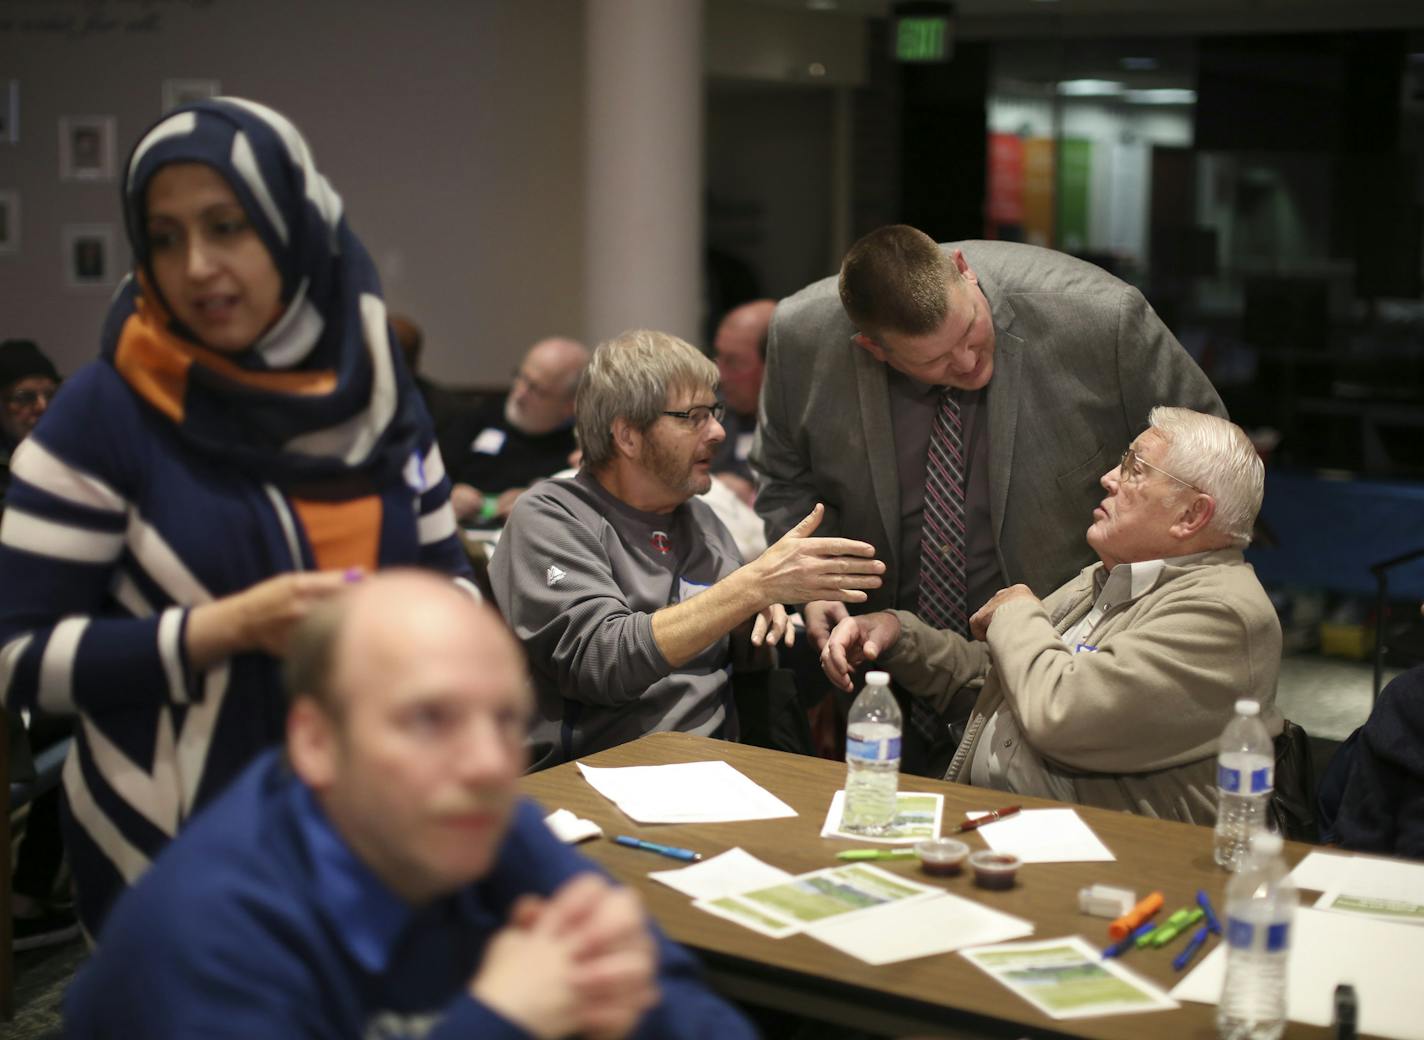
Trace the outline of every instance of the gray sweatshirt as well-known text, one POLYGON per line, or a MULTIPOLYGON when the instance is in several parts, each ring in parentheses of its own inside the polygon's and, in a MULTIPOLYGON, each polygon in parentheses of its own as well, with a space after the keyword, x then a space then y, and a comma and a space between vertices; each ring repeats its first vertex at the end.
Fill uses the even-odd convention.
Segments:
POLYGON ((738 732, 730 681, 732 657, 729 637, 723 637, 675 671, 653 640, 651 614, 689 598, 742 566, 731 535, 704 502, 694 497, 667 515, 636 510, 610 494, 583 470, 573 478, 540 481, 516 502, 491 564, 490 577, 497 604, 528 652, 538 702, 531 738, 531 769, 540 769, 616 745, 655 731, 675 730, 736 740, 738 732))

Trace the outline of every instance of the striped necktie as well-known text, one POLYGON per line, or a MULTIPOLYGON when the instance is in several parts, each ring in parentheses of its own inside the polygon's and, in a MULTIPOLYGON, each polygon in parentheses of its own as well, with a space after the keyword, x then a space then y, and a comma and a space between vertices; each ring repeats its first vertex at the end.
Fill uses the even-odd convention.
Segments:
POLYGON ((946 629, 967 636, 965 557, 965 493, 962 424, 959 403, 950 388, 943 388, 929 443, 922 527, 918 615, 935 628, 946 629))
MULTIPOLYGON (((966 601, 965 556, 965 494, 962 422, 959 403, 951 388, 942 388, 929 443, 920 555, 920 578, 917 614, 933 627, 968 635, 966 601)), ((928 702, 915 697, 910 700, 910 722, 933 749, 947 734, 947 726, 928 702)))

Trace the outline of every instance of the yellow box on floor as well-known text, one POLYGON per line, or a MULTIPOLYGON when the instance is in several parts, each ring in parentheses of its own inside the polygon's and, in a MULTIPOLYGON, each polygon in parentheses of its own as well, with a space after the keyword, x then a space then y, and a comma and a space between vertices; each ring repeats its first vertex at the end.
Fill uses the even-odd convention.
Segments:
POLYGON ((1368 657, 1373 651, 1375 643, 1375 630, 1371 626, 1359 623, 1352 624, 1323 622, 1319 625, 1320 645, 1322 654, 1358 660, 1368 657))

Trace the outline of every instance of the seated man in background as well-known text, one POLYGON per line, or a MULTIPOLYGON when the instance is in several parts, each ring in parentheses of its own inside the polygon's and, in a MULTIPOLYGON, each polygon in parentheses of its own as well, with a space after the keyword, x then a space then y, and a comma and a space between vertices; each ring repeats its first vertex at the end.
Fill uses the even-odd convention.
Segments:
POLYGON ((744 566, 730 535, 700 496, 711 486, 710 462, 723 435, 715 365, 692 345, 665 333, 633 330, 597 347, 578 390, 575 421, 584 456, 577 476, 540 482, 517 502, 490 568, 494 598, 529 652, 538 702, 532 741, 533 768, 550 766, 657 731, 675 730, 736 740, 740 732, 729 679, 733 666, 752 667, 756 648, 791 636, 782 602, 802 602, 815 589, 833 601, 860 602, 884 569, 867 542, 810 537, 824 514, 820 506, 754 562, 744 566))
POLYGON ((574 448, 573 422, 575 390, 588 359, 588 350, 575 340, 554 337, 539 341, 530 348, 515 374, 509 395, 452 420, 441 438, 441 451, 452 483, 451 502, 460 523, 494 525, 505 522, 519 496, 535 481, 564 469, 574 448))
POLYGON ((10 459, 13 452, 34 428, 45 412, 59 385, 59 375, 54 365, 35 343, 29 340, 11 339, 0 343, 0 506, 2 506, 10 483, 10 459))
POLYGON ((1282 640, 1276 613, 1244 555, 1263 494, 1263 466, 1245 432, 1225 420, 1187 409, 1156 407, 1149 426, 1101 481, 1108 494, 1094 511, 1086 541, 1100 559, 1041 601, 1023 584, 998 591, 970 620, 975 641, 927 626, 911 613, 891 611, 844 619, 835 627, 822 658, 828 677, 849 690, 852 669, 873 659, 914 695, 947 699, 971 680, 985 680, 945 778, 1025 794, 1209 825, 1216 817, 1215 762, 1218 740, 1240 697, 1257 699, 1269 733, 1276 736, 1284 725, 1274 703, 1282 640))
MULTIPOLYGON (((12 950, 21 951, 64 942, 78 935, 79 926, 70 904, 55 891, 64 856, 59 819, 60 790, 55 786, 34 799, 26 816, 11 878, 12 950)), ((31 340, 13 339, 0 342, 0 511, 4 505, 10 482, 11 454, 36 426, 58 389, 60 377, 53 363, 31 340)), ((33 760, 40 752, 66 738, 71 731, 70 721, 36 712, 26 719, 17 713, 10 717, 8 731, 9 781, 31 781, 34 777, 33 760)))
POLYGON ((727 436, 713 460, 713 475, 750 507, 755 500, 755 482, 748 458, 756 430, 758 405, 764 375, 768 332, 777 301, 762 299, 743 304, 728 312, 719 323, 714 340, 714 353, 720 377, 720 394, 728 409, 723 425, 727 436))
POLYGON ((697 1037, 751 1036, 739 1014, 701 985, 693 960, 649 925, 634 892, 616 887, 546 829, 540 808, 517 797, 530 695, 517 646, 497 617, 443 580, 411 570, 375 576, 311 613, 294 636, 285 672, 292 695, 284 757, 274 750, 257 761, 169 847, 111 914, 93 959, 81 969, 66 998, 66 1036, 203 1037, 697 1037))

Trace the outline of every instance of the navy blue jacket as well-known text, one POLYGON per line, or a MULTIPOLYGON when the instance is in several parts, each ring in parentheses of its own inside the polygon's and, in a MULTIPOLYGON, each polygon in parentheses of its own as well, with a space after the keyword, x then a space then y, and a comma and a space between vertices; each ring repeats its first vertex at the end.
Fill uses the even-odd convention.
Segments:
MULTIPOLYGON (((118 902, 100 938, 98 952, 78 976, 66 996, 66 1037, 343 1038, 523 1038, 528 1034, 467 993, 486 946, 521 893, 550 894, 573 876, 597 868, 551 836, 533 802, 521 803, 492 871, 473 886, 415 912, 403 903, 357 860, 322 815, 311 795, 273 751, 261 757, 161 855, 147 875, 118 902)), ((694 958, 658 933, 660 1003, 645 1016, 634 1036, 648 1038, 733 1038, 755 1035, 740 1014, 703 986, 694 958)))
POLYGON ((1424 665, 1402 673, 1385 688, 1365 725, 1357 733, 1334 830, 1344 848, 1424 859, 1424 665))

